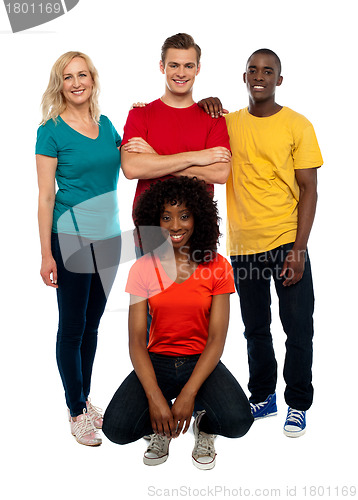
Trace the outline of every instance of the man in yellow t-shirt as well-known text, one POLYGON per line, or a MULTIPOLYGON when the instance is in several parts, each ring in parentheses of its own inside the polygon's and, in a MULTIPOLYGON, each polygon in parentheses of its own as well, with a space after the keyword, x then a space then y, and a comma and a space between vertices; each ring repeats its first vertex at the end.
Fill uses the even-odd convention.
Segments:
MULTIPOLYGON (((270 282, 273 277, 279 301, 280 316, 287 338, 284 377, 286 383, 285 400, 289 408, 284 428, 285 435, 296 438, 306 431, 306 412, 311 406, 313 397, 312 376, 312 351, 314 298, 310 263, 307 251, 307 242, 314 219, 317 197, 317 169, 323 162, 313 127, 305 117, 275 102, 276 87, 282 85, 281 63, 277 55, 269 49, 260 49, 252 54, 248 60, 244 78, 249 96, 249 107, 226 116, 232 154, 232 171, 227 182, 227 247, 234 270, 236 287, 239 294, 247 344, 250 376, 249 383, 251 408, 255 419, 277 414, 276 397, 277 366, 270 330, 271 314, 270 282)), ((198 103, 212 114, 217 114, 215 107, 217 100, 212 98, 198 103)))

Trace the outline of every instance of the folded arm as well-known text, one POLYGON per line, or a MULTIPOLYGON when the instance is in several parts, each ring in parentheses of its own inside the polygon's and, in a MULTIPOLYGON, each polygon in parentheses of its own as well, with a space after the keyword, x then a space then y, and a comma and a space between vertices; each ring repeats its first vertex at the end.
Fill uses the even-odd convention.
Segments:
POLYGON ((225 183, 230 170, 231 153, 226 147, 216 147, 198 151, 183 152, 171 155, 158 155, 144 139, 140 138, 133 138, 121 148, 121 162, 124 175, 129 179, 149 179, 161 177, 168 175, 182 175, 195 176, 211 183, 225 183), (191 166, 195 170, 183 172, 191 166))
POLYGON ((192 166, 180 171, 175 173, 174 176, 180 176, 195 177, 206 182, 210 184, 225 184, 229 176, 231 169, 231 160, 227 162, 220 162, 209 165, 202 167, 192 166))

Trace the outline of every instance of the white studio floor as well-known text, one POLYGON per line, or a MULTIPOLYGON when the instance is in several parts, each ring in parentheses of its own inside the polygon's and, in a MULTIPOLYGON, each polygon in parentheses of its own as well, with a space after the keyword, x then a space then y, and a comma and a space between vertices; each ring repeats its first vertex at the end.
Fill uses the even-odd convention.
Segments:
MULTIPOLYGON (((278 385, 278 416, 255 422, 247 435, 240 439, 232 440, 221 437, 216 438, 217 463, 213 471, 200 471, 191 464, 191 454, 194 438, 191 430, 171 443, 169 461, 157 467, 147 467, 142 462, 142 456, 147 444, 144 440, 125 446, 114 445, 104 437, 102 447, 92 448, 79 445, 71 435, 67 420, 62 388, 55 364, 54 351, 55 334, 41 326, 36 333, 40 346, 34 363, 25 353, 32 348, 30 342, 24 342, 21 372, 14 366, 10 378, 13 387, 19 387, 19 410, 13 416, 2 441, 6 453, 4 481, 10 485, 8 498, 17 499, 26 491, 36 492, 36 498, 64 499, 69 493, 74 497, 90 489, 92 495, 110 494, 112 498, 146 498, 150 496, 204 496, 214 495, 218 498, 229 496, 248 496, 286 497, 288 487, 291 496, 304 497, 309 488, 319 488, 332 496, 355 484, 356 466, 350 451, 355 441, 352 429, 353 421, 348 418, 349 408, 353 413, 356 403, 346 404, 350 396, 349 384, 344 385, 343 380, 350 372, 350 354, 346 353, 347 364, 341 370, 339 379, 332 369, 332 356, 326 357, 327 352, 333 352, 333 338, 319 328, 321 322, 318 318, 316 328, 314 376, 316 394, 314 404, 307 414, 307 433, 298 439, 287 438, 281 432, 287 409, 282 395, 284 388, 281 374, 278 385)), ((131 369, 127 352, 126 311, 104 313, 93 377, 92 399, 95 404, 105 408, 117 387, 131 369)), ((230 329, 223 361, 246 390, 247 376, 246 353, 238 307, 238 298, 233 295, 230 329)), ((280 373, 282 371, 284 335, 280 328, 274 303, 274 337, 280 373)), ((55 330, 55 305, 45 302, 54 315, 46 328, 55 330)), ((344 346, 335 345, 335 354, 338 361, 344 353, 344 346)), ((8 401, 13 401, 12 391, 5 388, 4 395, 8 401)))

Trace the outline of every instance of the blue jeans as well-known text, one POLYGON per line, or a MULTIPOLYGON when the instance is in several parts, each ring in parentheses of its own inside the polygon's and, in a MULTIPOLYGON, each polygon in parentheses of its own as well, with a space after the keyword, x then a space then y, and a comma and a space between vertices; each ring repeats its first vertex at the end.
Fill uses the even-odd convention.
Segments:
MULTIPOLYGON (((234 438, 243 436, 249 429, 253 421, 248 400, 237 381, 220 361, 217 366, 205 381, 197 394, 196 401, 206 412, 201 421, 200 430, 210 434, 217 434, 234 438)), ((103 431, 107 438, 118 444, 127 444, 153 432, 149 415, 148 400, 141 384, 134 370, 124 381, 114 395, 104 414, 103 431)), ((160 388, 170 407, 173 399, 177 397, 191 375, 200 356, 174 357, 150 353, 151 359, 160 388)))
POLYGON ((312 376, 313 332, 313 321, 314 299, 310 262, 307 251, 306 253, 305 269, 301 280, 295 284, 288 287, 283 286, 284 279, 279 276, 288 251, 292 248, 293 242, 267 252, 251 255, 240 255, 231 257, 231 261, 234 271, 235 283, 240 299, 242 317, 245 327, 245 337, 247 341, 247 345, 249 368, 249 382, 248 387, 251 393, 250 402, 255 403, 262 402, 271 394, 275 392, 277 377, 277 367, 270 328, 271 318, 271 307, 270 283, 273 278, 279 301, 279 312, 282 325, 286 335, 286 353, 283 373, 286 384, 285 395, 285 400, 288 405, 299 410, 306 410, 311 406, 313 398, 312 376))
MULTIPOLYGON (((64 264, 59 243, 59 236, 52 232, 52 252, 57 265, 58 280, 57 297, 59 312, 59 320, 56 347, 56 358, 65 393, 66 402, 72 417, 80 415, 86 407, 86 401, 90 392, 91 374, 97 346, 97 337, 100 320, 105 309, 107 299, 97 267, 95 258, 96 252, 93 253, 93 247, 87 247, 83 254, 78 256, 83 270, 86 266, 94 272, 72 272, 67 269, 64 264)), ((111 245, 114 252, 120 254, 120 241, 118 237, 106 241, 106 248, 111 245)), ((97 253, 102 269, 105 265, 106 258, 99 250, 97 253)), ((106 276, 107 280, 107 289, 111 287, 108 281, 114 281, 115 270, 110 277, 106 276)))

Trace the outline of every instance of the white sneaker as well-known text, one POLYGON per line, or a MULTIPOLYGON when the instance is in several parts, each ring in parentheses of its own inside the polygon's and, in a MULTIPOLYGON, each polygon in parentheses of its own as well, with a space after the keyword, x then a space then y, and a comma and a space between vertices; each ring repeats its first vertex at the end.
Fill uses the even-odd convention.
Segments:
POLYGON ((171 439, 161 435, 157 434, 152 434, 150 437, 150 442, 146 451, 144 454, 143 459, 144 464, 149 466, 158 465, 163 463, 167 460, 169 453, 169 446, 171 439))
POLYGON ((102 409, 97 407, 92 404, 90 398, 88 398, 87 402, 86 400, 87 411, 93 422, 95 427, 98 429, 102 429, 103 421, 103 411, 102 409))
POLYGON ((198 468, 203 470, 207 470, 211 469, 215 466, 216 458, 216 454, 215 450, 214 441, 216 435, 212 434, 208 434, 204 432, 199 430, 199 425, 202 417, 205 413, 205 410, 198 412, 193 424, 193 430, 195 439, 195 443, 194 448, 192 454, 192 460, 194 465, 198 468))
POLYGON ((84 408, 83 410, 83 414, 76 417, 76 421, 74 421, 72 417, 70 422, 71 428, 71 433, 76 439, 78 443, 89 446, 98 446, 102 444, 102 440, 98 431, 95 427, 91 418, 84 408))

